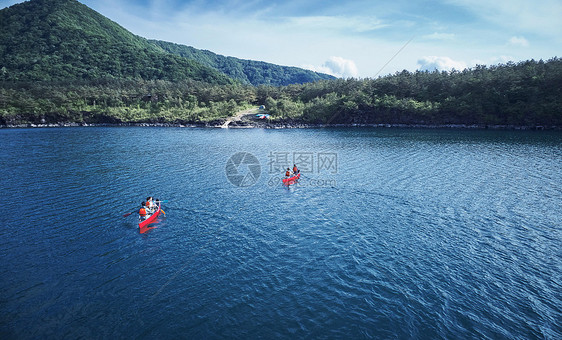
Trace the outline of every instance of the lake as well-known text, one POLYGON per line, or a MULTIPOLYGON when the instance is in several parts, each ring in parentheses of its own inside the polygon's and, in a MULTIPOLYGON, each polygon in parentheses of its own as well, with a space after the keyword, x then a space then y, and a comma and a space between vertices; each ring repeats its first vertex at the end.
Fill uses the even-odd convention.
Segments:
POLYGON ((3 206, 0 233, 0 313, 0 339, 73 338, 415 338, 561 339, 562 329, 562 133, 545 131, 432 130, 376 128, 263 130, 136 127, 81 128, 0 129, 3 206), (136 213, 124 218, 124 214, 137 210, 148 195, 168 201, 155 228, 140 235, 136 213), (295 163, 301 168, 301 181, 288 187, 281 184, 285 169, 295 163))

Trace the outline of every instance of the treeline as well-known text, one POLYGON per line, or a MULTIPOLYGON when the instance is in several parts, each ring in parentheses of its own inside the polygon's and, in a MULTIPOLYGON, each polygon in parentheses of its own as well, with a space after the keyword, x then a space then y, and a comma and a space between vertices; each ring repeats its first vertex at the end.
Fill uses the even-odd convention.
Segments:
POLYGON ((416 124, 433 125, 460 124, 562 127, 562 59, 556 58, 546 61, 528 61, 488 67, 480 66, 462 71, 444 72, 402 72, 375 79, 348 79, 326 80, 306 84, 278 87, 261 85, 257 87, 239 84, 217 85, 195 81, 97 79, 71 82, 0 82, 0 124, 7 125, 33 123, 75 122, 98 123, 141 122, 194 123, 218 121, 250 105, 265 105, 271 116, 272 123, 353 124, 416 124))
POLYGON ((319 82, 313 84, 295 85, 269 90, 265 99, 262 94, 259 99, 264 101, 274 118, 282 120, 326 124, 417 124, 434 125, 457 124, 537 126, 562 126, 562 59, 555 58, 546 62, 533 60, 489 67, 480 66, 462 71, 440 72, 405 71, 376 79, 354 79, 319 82))
POLYGON ((160 123, 192 124, 219 122, 235 112, 248 107, 249 102, 255 102, 255 88, 238 84, 224 85, 216 85, 190 80, 174 82, 165 80, 111 79, 65 82, 4 82, 0 88, 0 125, 75 123, 160 123))

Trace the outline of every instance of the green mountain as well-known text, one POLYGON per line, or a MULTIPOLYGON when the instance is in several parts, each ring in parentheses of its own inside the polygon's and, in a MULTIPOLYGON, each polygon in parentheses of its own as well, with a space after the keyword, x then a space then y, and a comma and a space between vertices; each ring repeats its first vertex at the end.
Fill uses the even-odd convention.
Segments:
POLYGON ((233 82, 231 78, 250 84, 276 84, 303 83, 331 77, 300 69, 224 57, 205 51, 201 51, 185 46, 168 43, 151 41, 133 34, 109 19, 75 0, 31 0, 0 10, 0 80, 17 81, 64 81, 82 79, 116 78, 177 81, 189 79, 207 82, 213 84, 228 84, 233 82))
POLYGON ((315 72, 295 67, 287 67, 259 61, 247 60, 240 59, 233 57, 227 57, 205 50, 201 50, 188 46, 168 42, 153 40, 149 41, 160 47, 166 51, 198 62, 206 66, 210 67, 246 84, 259 85, 266 84, 276 86, 281 86, 293 84, 300 84, 327 79, 335 79, 335 77, 325 74, 315 72))
POLYGON ((12 81, 21 80, 60 80, 112 78, 132 78, 172 80, 191 79, 220 84, 225 84, 233 82, 227 76, 193 61, 166 53, 143 38, 134 35, 114 22, 75 0, 32 0, 0 10, 0 79, 12 81))

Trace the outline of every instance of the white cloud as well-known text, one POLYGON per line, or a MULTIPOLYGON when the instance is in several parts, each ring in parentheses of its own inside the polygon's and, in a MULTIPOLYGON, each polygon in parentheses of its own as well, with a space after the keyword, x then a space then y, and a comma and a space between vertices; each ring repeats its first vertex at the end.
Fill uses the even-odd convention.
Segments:
POLYGON ((514 36, 509 39, 509 44, 515 46, 524 47, 528 47, 529 45, 529 44, 528 40, 521 36, 514 36))
POLYGON ((357 77, 359 73, 356 65, 354 61, 345 59, 341 57, 332 56, 321 66, 317 67, 308 65, 302 67, 308 69, 315 71, 328 74, 338 77, 347 78, 353 77, 357 77))
POLYGON ((464 70, 468 66, 462 61, 455 61, 448 57, 440 56, 427 56, 418 60, 419 69, 422 70, 432 71, 436 70, 441 71, 449 71, 453 69, 458 70, 464 70))

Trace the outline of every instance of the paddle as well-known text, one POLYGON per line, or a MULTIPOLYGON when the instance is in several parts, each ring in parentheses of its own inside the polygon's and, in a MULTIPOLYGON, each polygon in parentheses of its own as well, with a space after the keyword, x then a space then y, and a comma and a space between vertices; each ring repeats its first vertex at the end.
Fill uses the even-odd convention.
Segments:
POLYGON ((166 215, 165 211, 161 208, 161 203, 165 203, 169 201, 167 200, 156 200, 156 204, 157 202, 161 212, 165 215, 166 215))
POLYGON ((128 213, 124 214, 123 217, 127 217, 136 212, 136 209, 135 211, 128 213))
POLYGON ((289 178, 295 177, 296 176, 300 174, 302 178, 302 173, 300 171, 296 173, 292 172, 290 177, 289 178))

